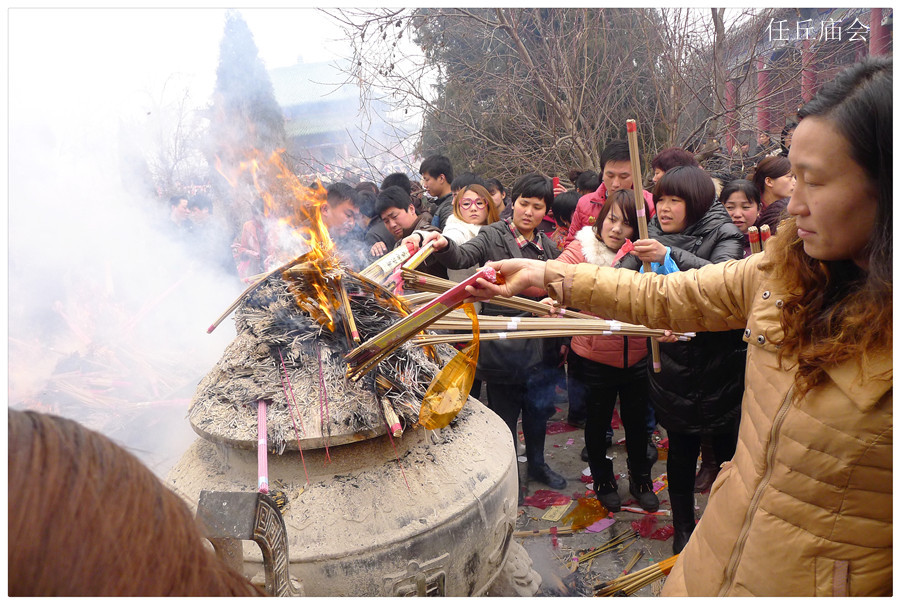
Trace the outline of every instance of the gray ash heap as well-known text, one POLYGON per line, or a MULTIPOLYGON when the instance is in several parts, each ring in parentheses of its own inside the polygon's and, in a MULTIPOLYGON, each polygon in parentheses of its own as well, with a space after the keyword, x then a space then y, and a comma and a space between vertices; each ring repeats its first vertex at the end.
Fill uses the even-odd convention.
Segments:
POLYGON ((257 448, 257 400, 267 400, 268 447, 274 452, 341 445, 388 433, 382 402, 387 400, 405 428, 415 425, 427 386, 456 351, 447 345, 431 348, 404 344, 356 382, 346 378, 344 355, 358 345, 351 337, 353 323, 363 343, 409 313, 404 303, 384 288, 338 265, 323 269, 308 262, 297 267, 276 272, 244 299, 234 314, 237 334, 213 369, 200 382, 192 400, 188 416, 193 429, 206 440, 244 449, 257 448), (347 294, 352 320, 348 320, 340 291, 342 285, 347 294))

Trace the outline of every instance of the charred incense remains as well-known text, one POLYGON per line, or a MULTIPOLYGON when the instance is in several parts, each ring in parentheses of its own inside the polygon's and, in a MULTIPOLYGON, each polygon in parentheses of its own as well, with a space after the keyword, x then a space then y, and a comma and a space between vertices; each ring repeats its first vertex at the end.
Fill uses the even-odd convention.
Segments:
POLYGON ((277 452, 342 444, 393 432, 415 424, 426 389, 442 366, 456 351, 442 346, 443 360, 434 349, 404 344, 385 357, 374 370, 358 381, 347 380, 344 356, 356 347, 356 336, 365 342, 409 314, 405 305, 384 288, 336 264, 303 262, 288 270, 271 273, 264 282, 240 301, 235 316, 237 335, 214 368, 201 380, 191 404, 188 417, 196 431, 213 441, 251 450, 257 445, 257 401, 266 400, 269 450, 277 452))

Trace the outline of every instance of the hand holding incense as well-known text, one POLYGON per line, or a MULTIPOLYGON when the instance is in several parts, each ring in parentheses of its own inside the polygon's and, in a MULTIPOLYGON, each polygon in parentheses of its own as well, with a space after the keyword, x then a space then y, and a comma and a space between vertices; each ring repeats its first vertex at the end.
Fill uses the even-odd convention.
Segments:
POLYGON ((375 336, 367 342, 351 351, 344 357, 348 364, 348 377, 356 381, 378 362, 416 334, 463 303, 470 297, 465 288, 473 285, 479 278, 491 283, 497 283, 497 272, 492 267, 484 267, 476 273, 375 336))

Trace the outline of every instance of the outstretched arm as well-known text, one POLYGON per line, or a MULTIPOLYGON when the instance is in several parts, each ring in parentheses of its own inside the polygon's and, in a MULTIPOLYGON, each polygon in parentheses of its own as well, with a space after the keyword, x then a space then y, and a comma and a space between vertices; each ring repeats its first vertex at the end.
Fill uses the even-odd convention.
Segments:
POLYGON ((480 300, 487 300, 496 295, 513 296, 522 293, 526 295, 537 296, 543 295, 544 290, 544 274, 546 262, 538 260, 526 259, 508 259, 506 260, 490 262, 485 265, 496 269, 500 274, 502 284, 493 284, 479 278, 476 286, 468 286, 466 289, 469 294, 480 300))

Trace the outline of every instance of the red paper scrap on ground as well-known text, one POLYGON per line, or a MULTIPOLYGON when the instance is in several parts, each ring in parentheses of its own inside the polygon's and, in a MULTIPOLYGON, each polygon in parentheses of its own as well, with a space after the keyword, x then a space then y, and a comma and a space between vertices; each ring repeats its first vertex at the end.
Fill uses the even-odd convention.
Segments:
POLYGON ((656 528, 657 522, 656 517, 648 515, 643 517, 640 521, 632 521, 631 527, 644 538, 649 538, 656 528))
POLYGON ((575 431, 579 429, 563 421, 558 421, 554 422, 548 422, 546 430, 546 434, 550 435, 566 433, 567 432, 575 431))
POLYGON ((556 491, 540 489, 536 491, 533 495, 529 496, 524 499, 524 505, 545 509, 551 506, 567 504, 571 501, 571 497, 560 493, 556 491))
POLYGON ((672 524, 668 524, 658 529, 650 535, 650 539, 664 541, 670 538, 674 535, 674 527, 672 524))
POLYGON ((593 479, 591 475, 586 475, 582 474, 580 477, 581 482, 590 484, 593 483, 593 479))

